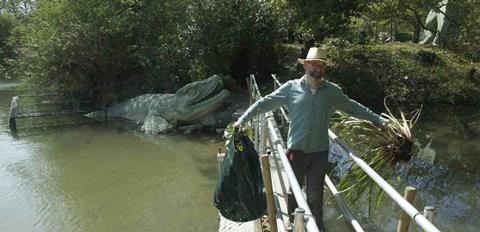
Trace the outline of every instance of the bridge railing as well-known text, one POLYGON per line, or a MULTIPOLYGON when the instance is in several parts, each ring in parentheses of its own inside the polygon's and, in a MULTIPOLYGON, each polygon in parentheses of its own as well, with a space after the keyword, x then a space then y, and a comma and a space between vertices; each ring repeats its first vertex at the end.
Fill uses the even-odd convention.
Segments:
MULTIPOLYGON (((255 117, 251 123, 254 129, 255 145, 261 154, 267 153, 267 143, 271 142, 271 148, 275 150, 275 155, 279 157, 284 168, 293 193, 299 207, 304 209, 306 217, 311 216, 311 211, 307 203, 304 195, 295 176, 286 156, 286 147, 282 138, 272 112, 255 117)), ((329 138, 339 144, 348 155, 379 187, 383 189, 392 200, 399 206, 417 223, 419 227, 428 232, 435 232, 440 231, 429 220, 406 200, 390 185, 364 161, 361 159, 329 129, 329 138)), ((328 176, 329 175, 325 175, 325 182, 328 188, 332 193, 349 224, 354 231, 364 231, 360 224, 354 217, 348 206, 343 199, 340 192, 336 188, 328 176)), ((248 79, 248 85, 250 96, 250 104, 261 98, 260 92, 254 76, 252 74, 248 79)), ((320 231, 314 220, 309 220, 304 217, 305 227, 308 231, 320 231)), ((282 106, 279 110, 281 114, 281 120, 290 121, 287 112, 282 106)), ((271 75, 274 81, 274 88, 278 88, 281 84, 277 79, 275 75, 271 75)), ((277 224, 283 225, 282 217, 277 214, 277 224)), ((284 231, 283 226, 279 226, 278 231, 284 231)), ((407 231, 398 229, 397 231, 407 231)))

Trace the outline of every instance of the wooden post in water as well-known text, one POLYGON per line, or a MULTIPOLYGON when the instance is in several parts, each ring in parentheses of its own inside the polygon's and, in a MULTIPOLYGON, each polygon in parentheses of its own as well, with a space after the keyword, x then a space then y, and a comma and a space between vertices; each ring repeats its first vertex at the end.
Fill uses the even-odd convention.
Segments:
POLYGON ((270 170, 269 155, 265 154, 261 156, 262 166, 262 171, 266 194, 267 206, 268 215, 270 227, 270 231, 277 231, 276 216, 276 210, 273 192, 271 174, 270 170))
MULTIPOLYGON (((410 223, 410 219, 409 215, 402 210, 400 214, 400 217, 397 229, 397 232, 408 232, 409 225, 410 223)), ((405 190, 404 197, 409 203, 413 205, 415 201, 416 192, 416 188, 415 188, 411 186, 407 186, 405 190)))
POLYGON ((435 212, 435 207, 431 206, 425 206, 424 209, 424 213, 423 213, 426 218, 432 223, 434 222, 435 212))
POLYGON ((17 108, 17 101, 18 97, 17 96, 13 96, 15 97, 12 97, 10 109, 9 122, 8 124, 11 132, 16 132, 17 128, 16 126, 17 108))

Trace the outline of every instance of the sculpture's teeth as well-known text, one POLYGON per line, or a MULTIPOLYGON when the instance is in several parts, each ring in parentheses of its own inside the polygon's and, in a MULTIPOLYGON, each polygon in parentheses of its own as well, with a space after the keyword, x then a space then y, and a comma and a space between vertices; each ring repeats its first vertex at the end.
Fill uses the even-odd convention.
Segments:
POLYGON ((202 104, 206 102, 210 102, 210 100, 216 97, 217 97, 220 92, 217 94, 213 96, 210 96, 210 95, 218 90, 220 86, 220 83, 218 82, 216 82, 214 87, 210 89, 210 91, 202 97, 199 100, 195 101, 194 105, 202 104))
POLYGON ((219 100, 217 99, 221 96, 219 95, 223 95, 227 93, 228 92, 222 91, 219 92, 219 93, 214 96, 213 96, 209 99, 205 101, 201 102, 198 103, 193 106, 198 106, 211 103, 213 101, 219 100))

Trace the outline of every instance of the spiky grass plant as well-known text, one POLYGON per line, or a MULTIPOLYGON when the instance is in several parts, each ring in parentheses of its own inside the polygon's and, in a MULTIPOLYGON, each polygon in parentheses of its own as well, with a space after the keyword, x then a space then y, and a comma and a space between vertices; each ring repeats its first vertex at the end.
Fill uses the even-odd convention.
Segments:
MULTIPOLYGON (((400 162, 406 162, 411 161, 417 152, 412 133, 412 129, 420 116, 421 108, 411 113, 412 116, 408 120, 406 114, 400 111, 400 118, 395 117, 385 103, 386 113, 382 113, 383 117, 389 120, 385 126, 379 126, 369 121, 349 116, 342 112, 336 112, 338 117, 334 117, 332 128, 344 142, 348 144, 357 154, 357 155, 367 163, 378 173, 385 178, 388 178, 395 174, 395 165, 400 162)), ((350 170, 340 177, 340 181, 337 187, 346 192, 345 198, 352 206, 365 192, 368 199, 368 208, 370 213, 374 206, 378 206, 383 196, 383 190, 362 170, 357 165, 353 164, 350 170)))

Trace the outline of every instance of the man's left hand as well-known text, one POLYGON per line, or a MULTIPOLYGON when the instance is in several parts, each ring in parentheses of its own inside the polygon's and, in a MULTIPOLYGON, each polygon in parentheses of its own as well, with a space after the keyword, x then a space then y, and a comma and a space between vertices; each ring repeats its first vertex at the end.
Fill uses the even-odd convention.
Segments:
POLYGON ((386 119, 385 118, 382 124, 380 124, 380 129, 384 131, 388 130, 388 125, 390 124, 390 120, 386 119))

